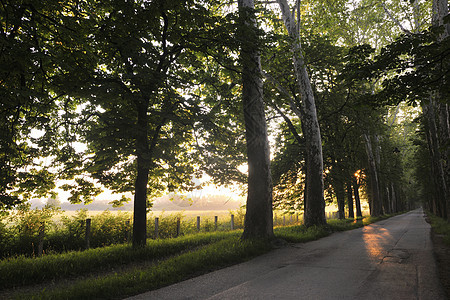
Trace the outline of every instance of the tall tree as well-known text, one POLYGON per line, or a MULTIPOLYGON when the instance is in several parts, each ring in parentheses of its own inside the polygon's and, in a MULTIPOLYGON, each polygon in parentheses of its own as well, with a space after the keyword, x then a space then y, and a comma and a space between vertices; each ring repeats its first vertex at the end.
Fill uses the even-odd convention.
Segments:
POLYGON ((242 84, 242 97, 246 134, 248 165, 248 190, 244 231, 242 237, 244 239, 257 238, 273 238, 272 197, 272 181, 270 169, 270 154, 264 108, 262 76, 260 58, 260 46, 253 0, 238 0, 240 24, 238 29, 241 46, 242 84))
MULTIPOLYGON (((293 59, 294 69, 301 97, 302 104, 300 117, 306 146, 306 177, 304 203, 304 222, 306 226, 319 225, 326 224, 324 194, 323 169, 322 143, 314 96, 302 51, 300 40, 300 23, 294 19, 294 14, 291 10, 286 0, 276 0, 279 5, 284 23, 291 41, 292 61, 293 59)), ((297 9, 298 16, 300 14, 299 7, 297 9)))
POLYGON ((70 151, 71 137, 65 134, 64 128, 67 104, 73 102, 63 93, 54 93, 53 82, 59 75, 59 69, 74 57, 79 57, 80 53, 77 48, 70 48, 70 39, 75 33, 84 34, 74 16, 78 13, 78 6, 73 3, 63 3, 56 1, 2 1, 0 8, 0 90, 0 210, 10 208, 20 202, 36 197, 47 197, 49 193, 54 193, 56 179, 64 179, 67 173, 58 169, 66 151, 70 151))
MULTIPOLYGON (((210 38, 209 33, 218 19, 212 18, 205 2, 191 1, 155 1, 149 2, 129 1, 103 1, 93 4, 92 10, 98 13, 87 20, 95 19, 95 24, 84 46, 86 52, 95 54, 91 58, 97 62, 94 67, 78 64, 79 71, 67 72, 60 85, 62 91, 69 82, 71 87, 70 93, 86 100, 82 115, 90 117, 80 126, 82 139, 88 146, 82 166, 97 182, 118 193, 134 192, 133 246, 140 247, 146 244, 146 218, 150 200, 161 192, 195 188, 191 180, 199 174, 199 163, 195 162, 200 156, 195 147, 195 130, 202 114, 204 119, 211 120, 201 108, 201 97, 181 92, 198 83, 199 72, 204 66, 202 51, 206 52, 210 38)), ((67 189, 82 191, 83 187, 76 182, 67 189)))
MULTIPOLYGON (((449 144, 450 136, 450 107, 445 99, 449 95, 436 90, 430 95, 428 103, 425 104, 424 108, 427 119, 427 136, 435 177, 436 186, 438 193, 442 199, 442 216, 450 220, 450 193, 449 189, 450 181, 450 148, 449 144)), ((437 43, 449 38, 450 34, 449 11, 449 4, 447 0, 433 0, 432 13, 432 24, 433 26, 442 28, 442 32, 437 38, 437 43)), ((449 68, 448 60, 436 66, 439 68, 449 68)), ((444 77, 440 82, 441 85, 449 85, 448 77, 444 77)))

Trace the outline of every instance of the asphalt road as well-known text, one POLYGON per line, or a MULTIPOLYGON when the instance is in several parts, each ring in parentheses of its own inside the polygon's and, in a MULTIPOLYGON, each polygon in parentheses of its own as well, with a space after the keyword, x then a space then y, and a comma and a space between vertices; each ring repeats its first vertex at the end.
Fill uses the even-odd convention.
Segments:
POLYGON ((300 244, 294 244, 273 251, 250 261, 130 298, 135 300, 142 299, 366 299, 416 299, 437 300, 446 298, 438 279, 436 267, 432 252, 432 245, 430 237, 430 226, 425 222, 422 208, 358 229, 334 234, 316 241, 300 244))

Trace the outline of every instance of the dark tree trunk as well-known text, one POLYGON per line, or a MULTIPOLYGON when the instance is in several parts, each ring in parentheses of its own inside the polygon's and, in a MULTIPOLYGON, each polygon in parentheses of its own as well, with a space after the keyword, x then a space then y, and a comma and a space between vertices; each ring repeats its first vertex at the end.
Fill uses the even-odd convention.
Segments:
POLYGON ((348 214, 350 219, 353 219, 354 217, 354 211, 353 196, 351 183, 350 180, 347 184, 346 190, 347 192, 347 196, 348 214))
POLYGON ((426 118, 425 125, 425 130, 427 138, 431 161, 431 168, 433 175, 433 179, 435 190, 435 203, 437 215, 443 218, 447 218, 446 200, 447 196, 447 190, 440 148, 437 128, 435 111, 436 107, 433 97, 430 97, 429 102, 422 107, 426 118))
POLYGON ((345 219, 345 191, 343 182, 339 180, 336 180, 334 184, 334 187, 338 204, 338 218, 341 219, 345 219))
POLYGON ((362 213, 360 200, 359 193, 359 185, 356 179, 354 179, 353 182, 353 190, 355 199, 356 215, 357 218, 362 217, 362 213))
POLYGON ((382 209, 380 193, 378 175, 376 163, 374 155, 370 138, 369 134, 363 134, 365 141, 366 151, 368 159, 369 177, 369 185, 370 189, 369 200, 369 204, 372 216, 380 216, 382 213, 382 209))
POLYGON ((243 89, 242 94, 247 147, 248 165, 248 190, 246 212, 243 236, 242 239, 261 238, 270 238, 274 237, 273 230, 272 199, 272 184, 270 168, 270 154, 264 109, 262 73, 260 63, 260 56, 258 46, 258 37, 256 31, 256 25, 253 0, 239 0, 238 3, 241 22, 239 27, 241 44, 241 62, 243 67, 242 78, 243 89))
POLYGON ((450 131, 449 108, 449 104, 440 103, 439 108, 439 121, 440 127, 439 125, 440 130, 439 134, 440 140, 440 144, 443 145, 441 153, 442 159, 444 178, 446 189, 446 199, 447 217, 450 221, 450 161, 450 131))
POLYGON ((137 104, 138 117, 137 121, 136 140, 137 171, 137 175, 135 184, 134 207, 133 236, 133 248, 142 247, 146 245, 147 231, 147 188, 150 164, 148 137, 148 128, 147 111, 148 103, 143 103, 141 102, 137 104))
POLYGON ((391 198, 391 213, 397 213, 399 211, 398 206, 398 201, 397 196, 395 191, 395 187, 394 183, 391 183, 390 200, 391 198))
POLYGON ((380 207, 380 214, 386 213, 388 209, 387 199, 384 198, 383 192, 385 184, 385 180, 381 174, 381 149, 379 136, 376 133, 373 138, 374 142, 374 146, 373 144, 374 152, 376 169, 378 181, 378 192, 380 207))

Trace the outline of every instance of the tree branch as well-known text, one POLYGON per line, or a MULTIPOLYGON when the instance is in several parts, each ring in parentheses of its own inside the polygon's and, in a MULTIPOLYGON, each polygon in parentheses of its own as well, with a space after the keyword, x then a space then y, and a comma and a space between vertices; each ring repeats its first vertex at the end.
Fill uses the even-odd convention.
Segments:
POLYGON ((394 23, 398 25, 401 30, 406 34, 411 35, 412 33, 412 32, 403 27, 403 26, 390 12, 386 7, 384 2, 381 2, 381 4, 384 10, 388 16, 394 23))

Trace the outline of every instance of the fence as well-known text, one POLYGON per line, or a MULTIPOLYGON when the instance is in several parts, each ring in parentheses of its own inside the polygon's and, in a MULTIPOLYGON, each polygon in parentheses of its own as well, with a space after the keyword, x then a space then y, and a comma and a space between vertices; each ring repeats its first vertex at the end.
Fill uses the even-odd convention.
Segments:
MULTIPOLYGON (((93 223, 91 218, 78 219, 77 231, 64 237, 57 239, 51 237, 55 232, 48 234, 46 232, 47 228, 44 222, 41 222, 39 229, 36 235, 28 240, 31 245, 32 253, 28 252, 28 254, 38 256, 42 255, 45 251, 50 251, 57 252, 62 251, 87 249, 115 243, 131 243, 132 231, 130 219, 108 223, 103 220, 104 224, 98 224, 101 220, 95 219, 93 223), (112 227, 116 228, 121 227, 122 232, 115 232, 123 237, 105 238, 99 242, 98 234, 108 235, 112 227), (78 240, 73 247, 66 245, 74 240, 78 240), (94 243, 92 243, 92 238, 93 230, 94 225, 94 243)), ((182 218, 178 217, 169 221, 165 218, 155 217, 153 222, 148 222, 147 232, 149 233, 149 238, 160 239, 158 238, 176 237, 185 234, 203 231, 232 230, 242 228, 244 223, 244 215, 239 212, 237 222, 234 214, 231 214, 229 219, 219 223, 219 216, 214 216, 212 223, 210 218, 197 216, 195 222, 182 222, 182 218)), ((299 220, 303 217, 298 214, 293 215, 279 214, 275 213, 273 222, 274 226, 285 226, 299 224, 299 220)), ((18 252, 14 248, 8 251, 0 251, 0 256, 6 256, 18 254, 27 254, 18 252)), ((326 214, 327 219, 338 218, 338 212, 330 212, 326 214)), ((74 220, 71 224, 76 225, 74 220)))

